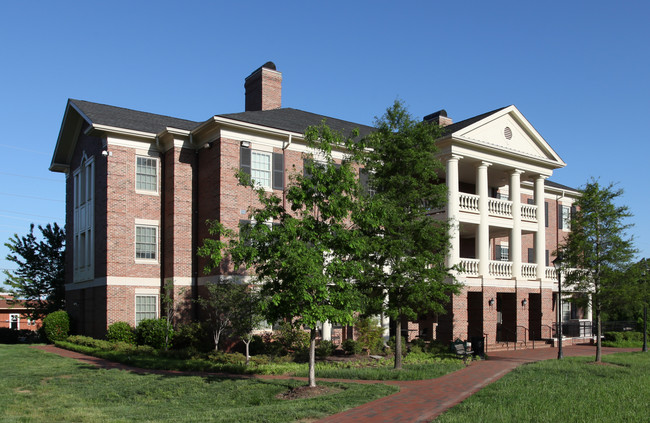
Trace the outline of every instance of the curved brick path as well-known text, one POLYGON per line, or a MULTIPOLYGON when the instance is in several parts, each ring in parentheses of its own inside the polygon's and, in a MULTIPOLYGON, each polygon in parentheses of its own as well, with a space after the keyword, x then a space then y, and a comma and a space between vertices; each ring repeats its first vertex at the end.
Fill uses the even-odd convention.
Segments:
MULTIPOLYGON (((482 388, 495 381, 522 364, 557 358, 557 348, 542 348, 533 350, 506 351, 492 352, 486 360, 471 363, 468 367, 447 375, 435 379, 416 381, 383 381, 335 380, 353 383, 383 383, 400 386, 400 392, 365 404, 361 406, 327 417, 317 422, 326 423, 413 422, 429 422, 451 407, 459 403, 482 388)), ((142 369, 125 365, 47 345, 33 347, 42 350, 78 360, 101 368, 126 370, 141 373, 215 375, 217 373, 186 372, 142 369)), ((564 356, 595 356, 595 347, 591 345, 573 345, 564 347, 564 356)), ((637 351, 640 349, 602 347, 603 354, 637 351)), ((289 377, 281 376, 259 376, 223 375, 230 377, 276 379, 289 377)))

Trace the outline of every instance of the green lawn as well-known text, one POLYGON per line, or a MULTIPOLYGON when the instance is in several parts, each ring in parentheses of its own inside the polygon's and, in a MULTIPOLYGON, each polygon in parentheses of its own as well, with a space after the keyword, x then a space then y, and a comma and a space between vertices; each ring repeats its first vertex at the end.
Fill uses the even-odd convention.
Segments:
POLYGON ((593 357, 573 357, 560 360, 551 360, 522 366, 469 398, 438 418, 436 422, 639 422, 650 422, 650 353, 620 353, 602 357, 606 365, 593 364, 593 357))
POLYGON ((288 401, 274 398, 277 394, 305 383, 285 380, 241 380, 210 377, 143 375, 117 370, 105 370, 20 345, 0 345, 0 366, 2 377, 0 392, 0 420, 4 422, 52 422, 59 421, 92 422, 168 421, 179 422, 287 422, 303 419, 314 419, 338 412, 395 392, 397 388, 384 385, 326 384, 342 388, 340 392, 315 398, 288 401))

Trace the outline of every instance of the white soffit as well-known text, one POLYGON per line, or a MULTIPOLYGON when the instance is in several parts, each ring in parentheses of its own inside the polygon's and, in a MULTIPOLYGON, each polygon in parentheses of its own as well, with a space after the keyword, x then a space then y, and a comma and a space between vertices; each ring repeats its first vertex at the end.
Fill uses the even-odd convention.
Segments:
POLYGON ((562 167, 566 164, 519 111, 515 106, 509 106, 473 124, 453 133, 452 137, 468 140, 485 146, 508 150, 531 157, 539 158, 556 162, 562 167))

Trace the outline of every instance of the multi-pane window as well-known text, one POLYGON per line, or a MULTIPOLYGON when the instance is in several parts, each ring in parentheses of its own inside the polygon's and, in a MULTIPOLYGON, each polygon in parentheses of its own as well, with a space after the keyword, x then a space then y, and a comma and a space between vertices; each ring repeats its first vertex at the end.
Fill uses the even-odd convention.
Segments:
POLYGON ((93 233, 94 225, 94 161, 84 156, 81 165, 73 173, 73 205, 74 209, 73 220, 73 247, 74 281, 82 281, 92 279, 94 275, 93 261, 94 251, 93 233))
POLYGON ((560 227, 560 228, 565 229, 570 229, 571 219, 571 207, 562 205, 561 208, 561 215, 562 223, 560 227))
POLYGON ((149 319, 157 319, 157 309, 158 297, 155 295, 136 295, 135 299, 136 307, 136 327, 142 320, 149 319))
POLYGON ((149 260, 157 260, 157 227, 149 226, 136 226, 136 259, 149 260))
POLYGON ((252 151, 251 154, 251 177, 259 186, 266 187, 271 187, 271 154, 262 152, 252 151))
POLYGON ((509 248, 508 246, 504 246, 502 245, 500 249, 500 261, 508 261, 509 259, 509 248))
POLYGON ((148 157, 137 157, 136 168, 136 189, 143 191, 157 192, 157 159, 148 157))

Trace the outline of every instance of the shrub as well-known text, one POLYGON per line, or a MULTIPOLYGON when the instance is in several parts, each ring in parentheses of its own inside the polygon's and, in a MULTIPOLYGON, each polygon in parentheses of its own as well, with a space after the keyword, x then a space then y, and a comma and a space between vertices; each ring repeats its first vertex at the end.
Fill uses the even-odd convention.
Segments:
POLYGON ((208 355, 208 359, 216 363, 223 364, 245 364, 247 358, 243 354, 239 353, 225 353, 221 351, 213 351, 208 355))
POLYGON ((17 330, 9 328, 0 328, 0 344, 34 343, 40 341, 40 337, 38 332, 27 329, 23 329, 17 330))
POLYGON ((321 358, 325 358, 333 354, 335 347, 333 343, 331 341, 327 340, 321 340, 317 346, 315 352, 317 357, 321 358))
POLYGON ((344 351, 348 354, 353 354, 353 355, 361 353, 362 349, 362 347, 359 342, 356 341, 352 339, 347 339, 342 343, 342 347, 344 351))
POLYGON ((136 340, 139 345, 146 345, 158 349, 168 349, 171 345, 171 341, 173 337, 173 329, 170 323, 164 318, 158 319, 146 319, 141 321, 136 329, 136 340), (168 338, 168 342, 166 345, 166 336, 168 338))
POLYGON ((287 351, 291 352, 303 350, 309 347, 309 334, 298 327, 299 328, 294 327, 290 322, 283 322, 276 335, 277 342, 287 351))
POLYGON ((122 342, 130 344, 135 344, 135 332, 133 328, 126 322, 119 321, 112 324, 108 327, 106 338, 110 341, 115 342, 122 342))
POLYGON ((206 325, 198 322, 193 322, 185 324, 179 324, 174 332, 173 343, 173 349, 187 349, 204 352, 208 352, 214 349, 214 340, 206 325))
POLYGON ((54 343, 56 341, 60 341, 65 340, 68 336, 70 325, 70 320, 67 312, 60 310, 61 311, 56 311, 49 314, 43 319, 42 329, 45 336, 50 343, 54 343))
POLYGON ((371 353, 381 353, 384 345, 383 338, 383 333, 384 329, 378 325, 378 320, 371 318, 360 318, 355 324, 358 334, 358 342, 360 343, 361 347, 366 349, 371 353))
POLYGON ((605 332, 604 337, 606 341, 618 342, 633 341, 643 341, 643 333, 641 332, 630 331, 616 332, 605 332))

